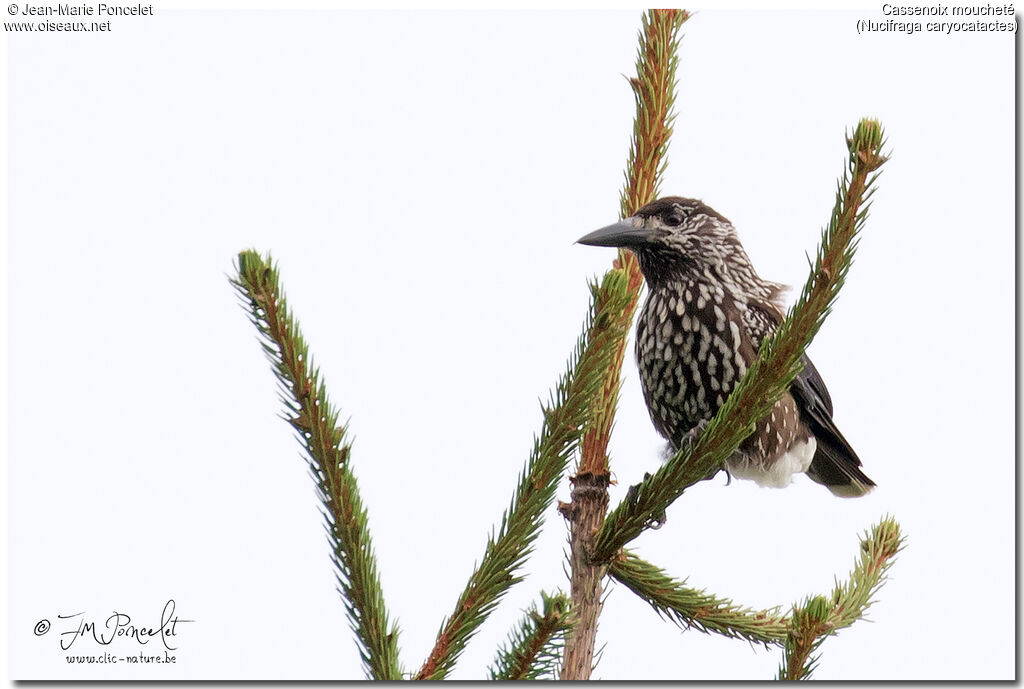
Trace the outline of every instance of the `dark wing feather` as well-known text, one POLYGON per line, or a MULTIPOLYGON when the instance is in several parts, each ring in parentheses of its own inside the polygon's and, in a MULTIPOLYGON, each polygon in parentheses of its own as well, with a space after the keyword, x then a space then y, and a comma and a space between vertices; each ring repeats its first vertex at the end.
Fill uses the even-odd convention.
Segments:
MULTIPOLYGON (((836 495, 844 497, 855 497, 869 492, 876 484, 860 470, 861 462, 855 451, 839 430, 832 418, 833 408, 831 397, 818 371, 805 354, 802 358, 804 367, 791 384, 790 391, 799 409, 801 420, 816 439, 817 448, 807 475, 813 480, 826 486, 836 495)), ((754 302, 749 305, 747 315, 747 326, 759 347, 764 336, 776 329, 783 317, 781 308, 773 302, 754 302)))
POLYGON ((819 373, 808 357, 803 355, 804 367, 791 384, 790 391, 797 403, 802 419, 817 440, 817 449, 810 468, 807 473, 812 479, 829 487, 834 494, 846 497, 862 495, 876 485, 860 470, 861 462, 855 451, 839 430, 832 418, 833 408, 831 398, 819 373))
MULTIPOLYGON (((817 422, 823 424, 831 424, 834 429, 832 420, 833 406, 830 395, 819 373, 814 365, 805 354, 801 357, 804 366, 791 385, 791 391, 803 410, 817 422)), ((838 435, 838 429, 834 430, 838 435)))

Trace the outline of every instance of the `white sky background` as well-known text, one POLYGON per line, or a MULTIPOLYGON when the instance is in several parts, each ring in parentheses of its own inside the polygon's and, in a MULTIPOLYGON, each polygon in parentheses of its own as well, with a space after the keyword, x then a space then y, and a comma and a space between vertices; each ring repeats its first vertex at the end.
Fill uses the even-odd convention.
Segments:
MULTIPOLYGON (((363 676, 329 561, 315 494, 290 428, 280 420, 275 381, 227 278, 239 249, 270 250, 280 265, 284 289, 355 440, 352 462, 368 507, 386 600, 401 626, 402 662, 411 671, 421 664, 506 505, 542 420, 537 399, 547 397, 579 333, 587 302, 586 278, 607 270, 613 251, 573 245, 576 237, 615 220, 635 105, 623 75, 633 74, 640 11, 483 12, 177 11, 157 7, 155 17, 115 19, 109 35, 9 35, 9 633, 13 679, 325 679, 363 676), (84 612, 101 623, 114 609, 155 625, 168 597, 186 620, 175 665, 74 667, 58 648, 58 614, 84 612), (47 636, 31 630, 44 617, 55 623, 47 636)), ((891 151, 847 286, 810 352, 835 399, 835 417, 880 488, 861 500, 840 500, 802 476, 784 492, 719 479, 696 486, 669 510, 667 526, 636 541, 638 553, 690 583, 754 607, 785 606, 846 576, 857 554, 858 536, 884 513, 896 515, 909 539, 869 618, 825 642, 817 679, 1008 679, 1014 674, 1014 69, 1012 35, 856 34, 858 18, 884 19, 880 3, 852 12, 702 10, 686 24, 680 52, 678 117, 662 191, 701 198, 732 220, 761 275, 800 286, 845 164, 844 133, 863 115, 882 119, 891 151)), ((601 621, 599 678, 762 678, 774 677, 782 652, 678 629, 614 583, 601 621)), ((482 677, 495 648, 539 590, 568 586, 561 568, 567 529, 552 507, 523 584, 513 589, 464 653, 455 678, 482 677)), ((629 355, 613 442, 613 504, 659 462, 661 443, 649 421, 629 355)), ((133 650, 127 641, 105 650, 80 639, 81 653, 133 650)))

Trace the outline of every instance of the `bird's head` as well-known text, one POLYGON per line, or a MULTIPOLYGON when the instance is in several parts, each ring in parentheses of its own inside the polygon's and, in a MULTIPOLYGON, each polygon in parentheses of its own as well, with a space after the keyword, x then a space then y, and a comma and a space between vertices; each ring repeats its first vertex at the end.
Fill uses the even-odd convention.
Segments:
POLYGON ((634 215, 584 236, 576 241, 585 245, 629 248, 636 254, 645 277, 649 283, 655 284, 682 274, 729 273, 731 268, 749 266, 749 261, 739 242, 734 229, 729 220, 698 200, 676 197, 665 197, 643 206, 634 215))

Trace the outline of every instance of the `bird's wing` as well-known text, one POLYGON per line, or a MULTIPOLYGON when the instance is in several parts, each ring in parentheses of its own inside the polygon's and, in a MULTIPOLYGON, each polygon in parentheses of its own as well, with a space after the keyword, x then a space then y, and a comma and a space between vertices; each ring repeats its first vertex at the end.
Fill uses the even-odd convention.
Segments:
POLYGON ((860 466, 861 462, 855 451, 839 430, 832 418, 833 408, 830 396, 817 370, 806 354, 802 357, 804 367, 791 384, 790 391, 798 405, 802 416, 818 440, 820 450, 830 455, 844 456, 853 461, 856 466, 860 466))
MULTIPOLYGON (((813 363, 806 355, 802 356, 803 368, 790 385, 790 392, 794 398, 800 411, 801 416, 819 442, 819 450, 837 457, 845 455, 857 465, 862 465, 852 447, 839 430, 832 418, 833 410, 832 400, 823 380, 813 363)), ((747 326, 755 336, 755 347, 759 348, 764 336, 775 331, 783 318, 782 311, 772 302, 756 302, 748 304, 747 319, 747 326)))
MULTIPOLYGON (((816 451, 807 475, 813 480, 826 486, 836 495, 843 497, 856 497, 869 492, 876 484, 860 470, 861 461, 852 447, 839 430, 832 418, 833 408, 831 397, 817 369, 807 356, 802 355, 803 368, 791 383, 789 391, 796 403, 802 421, 817 441, 816 451)), ((756 344, 759 348, 764 336, 776 330, 783 317, 781 309, 772 302, 749 304, 746 322, 756 337, 756 344)))
POLYGON ((860 470, 862 462, 850 444, 839 430, 832 418, 832 404, 827 390, 813 363, 804 355, 804 367, 790 386, 790 391, 799 408, 801 417, 817 441, 816 453, 807 474, 811 479, 828 487, 833 494, 842 497, 856 497, 868 493, 876 484, 860 470))
POLYGON ((819 373, 814 365, 805 354, 801 357, 804 367, 794 380, 791 386, 795 395, 799 395, 803 400, 808 411, 824 408, 826 416, 830 419, 833 413, 833 404, 829 393, 819 373))

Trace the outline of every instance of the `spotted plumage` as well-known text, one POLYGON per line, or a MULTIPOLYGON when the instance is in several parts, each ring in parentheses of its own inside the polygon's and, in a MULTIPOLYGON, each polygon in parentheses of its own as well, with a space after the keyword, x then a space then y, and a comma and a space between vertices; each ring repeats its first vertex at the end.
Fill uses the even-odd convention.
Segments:
MULTIPOLYGON (((646 205, 630 218, 581 238, 579 243, 630 248, 636 255, 650 291, 637 319, 636 354, 644 396, 655 428, 677 449, 716 413, 756 357, 763 338, 776 330, 782 319, 784 285, 761 279, 753 268, 730 222, 700 201, 669 196, 646 205)), ((841 497, 865 495, 875 485, 860 469, 860 459, 832 421, 832 401, 811 360, 804 358, 805 366, 788 391, 726 462, 726 469, 736 477, 753 479, 762 485, 780 487, 790 484, 793 474, 803 472, 841 497)))

